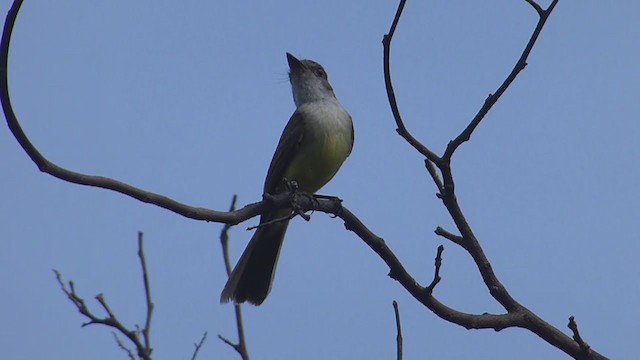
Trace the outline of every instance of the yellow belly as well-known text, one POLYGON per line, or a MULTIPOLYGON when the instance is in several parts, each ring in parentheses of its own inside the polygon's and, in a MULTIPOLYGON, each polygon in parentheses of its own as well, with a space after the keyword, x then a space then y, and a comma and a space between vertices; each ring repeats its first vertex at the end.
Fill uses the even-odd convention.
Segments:
POLYGON ((351 134, 344 131, 334 131, 330 134, 326 133, 322 133, 312 139, 306 139, 302 143, 290 165, 285 173, 285 178, 290 181, 296 181, 298 185, 298 190, 306 192, 313 193, 317 191, 333 178, 349 154, 351 147, 351 134))

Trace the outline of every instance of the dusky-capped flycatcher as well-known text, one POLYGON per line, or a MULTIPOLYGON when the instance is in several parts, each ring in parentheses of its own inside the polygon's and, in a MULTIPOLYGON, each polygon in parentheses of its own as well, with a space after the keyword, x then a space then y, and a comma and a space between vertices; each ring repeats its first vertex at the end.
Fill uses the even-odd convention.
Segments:
MULTIPOLYGON (((331 180, 351 152, 354 141, 354 132, 351 117, 338 101, 328 80, 327 74, 321 65, 311 60, 299 60, 288 52, 287 57, 290 70, 289 77, 296 109, 284 129, 269 168, 264 185, 264 193, 275 194, 288 190, 286 181, 297 183, 297 190, 313 194, 331 180)), ((231 274, 221 294, 221 302, 233 301, 239 303, 247 301, 255 305, 263 303, 271 288, 280 251, 289 221, 285 220, 258 227, 231 274)), ((291 209, 284 209, 262 214, 260 224, 284 217, 290 213, 291 209)))

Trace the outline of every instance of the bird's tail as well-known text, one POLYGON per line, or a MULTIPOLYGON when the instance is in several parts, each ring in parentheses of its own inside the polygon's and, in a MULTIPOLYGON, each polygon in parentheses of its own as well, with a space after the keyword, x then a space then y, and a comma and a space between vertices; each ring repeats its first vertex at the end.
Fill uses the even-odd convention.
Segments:
POLYGON ((270 291, 280 251, 289 221, 283 221, 261 227, 257 229, 228 279, 220 298, 221 303, 232 301, 239 303, 247 301, 255 305, 261 305, 270 291))

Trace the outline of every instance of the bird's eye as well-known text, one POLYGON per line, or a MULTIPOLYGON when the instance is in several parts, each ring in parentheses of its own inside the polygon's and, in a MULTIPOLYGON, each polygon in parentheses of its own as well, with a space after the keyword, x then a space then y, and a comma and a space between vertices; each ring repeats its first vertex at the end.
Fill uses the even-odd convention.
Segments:
POLYGON ((315 72, 315 74, 319 77, 324 78, 328 77, 327 76, 324 70, 322 69, 317 69, 315 72))

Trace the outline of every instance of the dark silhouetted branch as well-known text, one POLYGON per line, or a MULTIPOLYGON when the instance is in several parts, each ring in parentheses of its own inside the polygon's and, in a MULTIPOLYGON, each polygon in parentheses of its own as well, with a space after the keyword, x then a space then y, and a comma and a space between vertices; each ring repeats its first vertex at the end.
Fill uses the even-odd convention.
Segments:
POLYGON ((394 300, 392 304, 393 304, 397 334, 396 338, 397 360, 402 360, 403 356, 403 341, 401 325, 400 319, 399 308, 397 301, 394 300))
POLYGON ((113 335, 116 342, 117 346, 121 349, 126 353, 130 360, 137 360, 132 350, 125 346, 115 332, 112 331, 112 335, 113 335))
MULTIPOLYGON (((40 170, 62 180, 77 184, 102 188, 118 192, 143 202, 155 205, 192 219, 224 223, 237 224, 264 212, 271 206, 278 206, 279 203, 273 204, 269 201, 263 201, 248 205, 241 209, 231 212, 225 212, 190 206, 179 202, 162 195, 140 189, 130 185, 107 177, 88 175, 68 170, 57 165, 45 158, 30 141, 22 129, 12 107, 8 86, 8 59, 10 40, 17 15, 22 3, 22 0, 15 0, 6 18, 0 46, 0 98, 7 123, 9 128, 20 145, 40 170)), ((275 197, 280 201, 287 200, 282 197, 275 197)))
POLYGON ((151 322, 154 306, 152 300, 146 261, 143 249, 143 233, 138 231, 138 254, 140 261, 142 270, 144 287, 145 291, 146 309, 147 307, 145 325, 142 331, 145 343, 145 347, 151 351, 150 336, 151 322))
MULTIPOLYGON (((242 314, 241 304, 234 303, 235 314, 238 337, 238 343, 236 344, 219 334, 218 337, 224 342, 233 348, 240 355, 243 360, 248 360, 249 356, 246 344, 242 314)), ((225 224, 220 235, 220 239, 225 267, 227 275, 228 277, 232 270, 231 262, 229 257, 228 244, 229 239, 228 232, 232 225, 228 224, 225 224)), ((237 198, 237 195, 233 195, 229 211, 234 211, 237 198)))
POLYGON ((440 270, 442 263, 442 254, 444 250, 444 246, 440 245, 437 250, 437 254, 435 260, 435 264, 434 277, 432 281, 428 287, 427 285, 427 289, 432 293, 435 287, 441 280, 440 274, 440 270))
POLYGON ((584 341, 579 332, 577 323, 575 321, 575 317, 570 315, 569 319, 568 328, 572 331, 574 340, 578 345, 582 351, 583 354, 585 358, 588 358, 590 354, 591 350, 590 346, 584 341))
POLYGON ((384 57, 384 63, 383 61, 385 84, 388 98, 392 112, 396 121, 397 127, 396 131, 411 145, 419 152, 428 159, 436 163, 440 161, 439 157, 416 139, 412 136, 405 126, 399 111, 391 78, 390 65, 390 56, 391 42, 403 11, 406 1, 407 0, 400 0, 400 2, 390 29, 388 33, 383 37, 384 57))
POLYGON ((438 174, 438 171, 434 163, 430 160, 429 159, 425 159, 425 167, 431 176, 438 190, 437 194, 438 198, 441 198, 444 191, 444 186, 438 174))
POLYGON ((191 360, 196 360, 197 358, 197 356, 205 341, 207 337, 208 333, 206 331, 203 335, 203 336, 200 341, 196 344, 194 344, 195 348, 191 360))
MULTIPOLYGON (((108 304, 103 294, 98 294, 95 298, 101 305, 103 309, 108 315, 105 317, 100 317, 92 313, 86 305, 84 300, 75 291, 74 283, 70 280, 67 287, 62 279, 61 275, 57 270, 53 270, 57 280, 62 290, 82 315, 90 320, 82 324, 83 327, 88 325, 97 324, 101 324, 114 329, 129 339, 136 349, 139 358, 145 360, 151 360, 152 349, 148 347, 140 340, 139 331, 127 329, 119 320, 108 304)), ((115 334, 117 345, 131 356, 131 350, 126 347, 115 334)))
POLYGON ((439 226, 438 226, 434 232, 436 234, 445 238, 464 248, 465 248, 465 242, 464 238, 458 235, 456 235, 450 232, 439 226))
MULTIPOLYGON (((405 126, 400 114, 391 79, 390 62, 391 43, 407 0, 401 0, 388 34, 384 35, 384 75, 388 98, 397 127, 397 131, 410 145, 427 159, 426 166, 439 191, 439 195, 459 231, 459 236, 444 231, 438 234, 462 246, 472 257, 490 293, 506 310, 506 314, 471 314, 460 312, 441 303, 433 295, 432 291, 439 277, 439 264, 437 259, 434 280, 429 287, 422 286, 410 275, 382 238, 373 233, 352 213, 338 201, 307 196, 297 197, 294 201, 288 192, 272 196, 265 195, 263 201, 247 205, 240 209, 224 212, 186 205, 165 196, 143 190, 113 179, 74 172, 63 168, 49 161, 37 150, 24 133, 12 108, 8 87, 8 58, 11 35, 22 1, 15 0, 6 18, 0 46, 0 97, 8 126, 20 145, 40 170, 62 180, 77 184, 102 188, 118 192, 143 202, 155 205, 192 219, 217 222, 234 225, 270 210, 295 207, 301 213, 312 210, 325 212, 341 218, 346 228, 359 236, 389 267, 389 276, 396 280, 416 299, 441 318, 469 329, 480 329, 489 328, 497 331, 510 327, 526 328, 554 346, 575 358, 585 358, 583 349, 577 342, 543 320, 513 299, 498 279, 457 202, 451 164, 451 158, 458 147, 470 138, 473 132, 492 107, 526 65, 526 61, 545 23, 558 1, 554 0, 545 11, 534 0, 524 0, 538 12, 540 18, 527 45, 513 69, 499 88, 485 100, 484 104, 466 128, 448 144, 442 158, 430 150, 412 135, 405 126), (441 172, 441 179, 438 175, 436 168, 441 172)), ((139 357, 146 360, 152 358, 148 338, 153 304, 147 290, 147 323, 142 332, 146 342, 140 341, 139 332, 126 329, 117 319, 101 294, 95 297, 109 316, 102 318, 93 315, 84 302, 76 293, 72 282, 66 288, 60 274, 55 272, 61 288, 82 314, 90 320, 83 325, 101 324, 114 328, 125 336, 135 345, 139 357)), ((606 359, 591 349, 586 359, 606 359)), ((221 336, 222 341, 237 349, 235 344, 221 336)), ((145 288, 148 280, 145 274, 145 288)))
POLYGON ((534 8, 540 17, 542 17, 544 12, 544 11, 539 4, 532 0, 524 0, 528 3, 534 8))
MULTIPOLYGON (((557 4, 558 0, 553 0, 547 9, 542 9, 534 0, 524 0, 535 9, 539 16, 538 22, 526 46, 511 72, 495 92, 487 97, 482 107, 463 131, 454 139, 449 142, 441 158, 417 139, 408 131, 400 114, 391 79, 390 66, 390 51, 393 38, 405 5, 405 0, 400 1, 389 31, 383 38, 383 65, 385 82, 389 103, 397 128, 398 134, 406 140, 408 144, 425 157, 425 165, 439 191, 438 196, 442 201, 460 233, 455 235, 438 226, 435 233, 461 246, 471 255, 492 297, 501 304, 507 313, 499 315, 485 314, 481 315, 465 314, 447 307, 436 300, 432 295, 432 289, 439 280, 439 268, 441 261, 441 250, 436 258, 436 273, 431 285, 426 288, 419 286, 397 261, 396 257, 389 254, 383 240, 361 230, 354 230, 391 267, 390 275, 401 283, 413 296, 441 318, 469 329, 490 328, 498 330, 510 327, 526 328, 554 346, 575 358, 583 358, 584 354, 579 345, 566 335, 540 318, 513 298, 496 276, 490 263, 465 217, 458 203, 455 193, 455 184, 451 168, 451 158, 458 147, 469 139, 484 117, 525 67, 527 59, 541 32, 549 16, 557 4), (438 169, 442 176, 442 180, 438 175, 438 169)), ((604 356, 591 351, 588 359, 604 359, 604 356)), ((354 225, 347 225, 347 229, 354 229, 354 225)))
POLYGON ((558 0, 554 0, 546 10, 542 10, 533 0, 525 0, 535 8, 539 15, 539 20, 523 52, 511 72, 500 86, 495 93, 489 95, 485 100, 484 104, 470 123, 456 138, 449 143, 442 159, 449 161, 456 149, 464 142, 469 140, 472 134, 475 129, 493 106, 512 83, 520 72, 527 66, 527 59, 535 44, 549 16, 557 4, 558 0))

